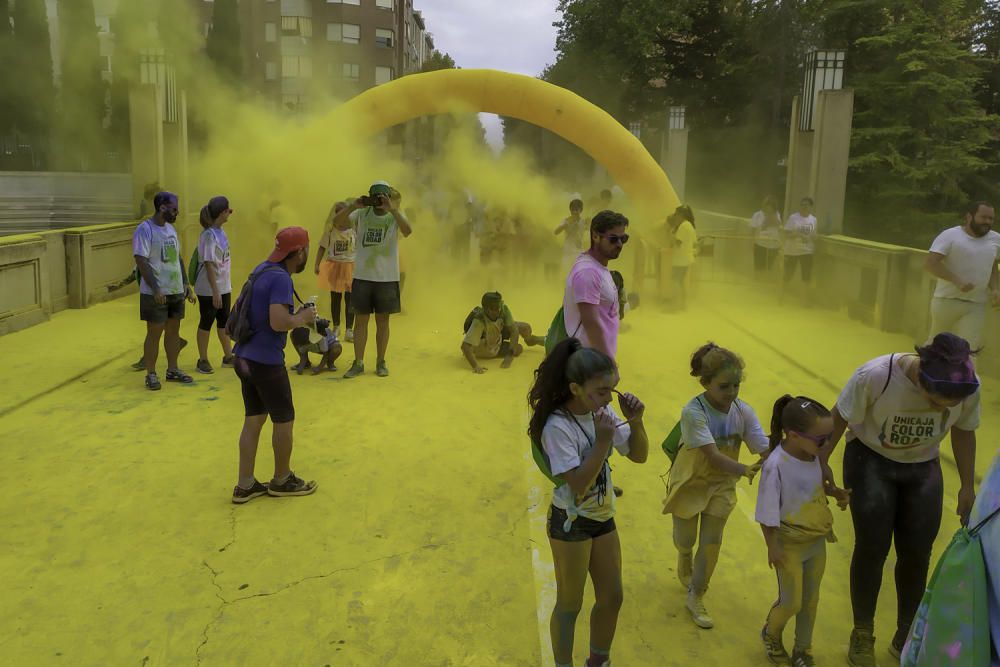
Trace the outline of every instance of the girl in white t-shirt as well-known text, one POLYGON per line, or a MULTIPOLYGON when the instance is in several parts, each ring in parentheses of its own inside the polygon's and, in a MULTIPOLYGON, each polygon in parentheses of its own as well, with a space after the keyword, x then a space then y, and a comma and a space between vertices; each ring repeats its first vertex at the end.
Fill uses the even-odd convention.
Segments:
POLYGON ((556 667, 572 665, 575 622, 581 609, 588 572, 593 580, 596 598, 591 617, 590 657, 586 667, 610 666, 610 651, 623 596, 620 543, 614 520, 615 502, 608 459, 613 448, 637 464, 647 461, 648 440, 643 423, 644 404, 633 395, 615 390, 620 378, 614 360, 597 350, 583 347, 578 339, 570 337, 558 343, 537 369, 529 397, 532 414, 528 431, 533 443, 539 444, 551 477, 556 484, 548 514, 548 533, 555 569, 557 594, 550 625, 556 667), (617 392, 624 421, 609 404, 617 392))
POLYGON ((781 214, 777 209, 777 204, 774 196, 768 196, 763 201, 761 209, 754 213, 751 219, 750 224, 754 234, 754 271, 759 275, 772 269, 782 244, 782 219, 781 214))
POLYGON ((771 419, 770 454, 762 468, 758 488, 756 519, 761 526, 768 552, 768 564, 776 570, 779 594, 777 602, 772 606, 761 634, 768 659, 774 664, 784 664, 791 660, 792 667, 812 667, 811 645, 819 598, 820 586, 826 563, 826 541, 833 541, 833 517, 828 507, 826 495, 836 496, 841 509, 846 509, 851 492, 824 485, 822 465, 817 453, 833 431, 833 420, 829 410, 815 400, 802 396, 794 397, 786 394, 775 403, 771 419), (790 657, 785 650, 782 639, 784 628, 793 616, 796 620, 794 649, 790 657))
MULTIPOLYGON (((849 426, 843 466, 844 484, 852 489, 851 511, 855 537, 850 586, 854 623, 847 660, 852 665, 874 665, 874 620, 886 557, 892 544, 896 551, 895 579, 897 604, 897 628, 889 646, 890 653, 898 659, 925 589, 933 546, 940 527, 943 509, 944 486, 939 457, 940 442, 949 435, 961 483, 956 512, 966 523, 975 498, 974 485, 976 434, 980 417, 980 387, 968 341, 948 332, 936 335, 931 344, 916 349, 917 354, 888 354, 868 362, 852 374, 833 409, 834 430, 822 453, 825 462, 849 426)), ((832 481, 832 471, 824 465, 824 477, 832 481)))
POLYGON ((201 374, 212 374, 214 370, 208 360, 208 345, 213 322, 223 351, 222 367, 231 367, 233 361, 232 344, 225 329, 231 306, 231 264, 229 240, 223 228, 232 213, 228 199, 222 195, 213 198, 201 209, 199 221, 203 229, 198 242, 198 256, 197 275, 194 281, 195 292, 199 300, 200 320, 197 335, 199 358, 196 367, 201 374))
POLYGON ((749 465, 739 462, 740 447, 745 442, 752 452, 763 458, 768 452, 769 442, 753 409, 738 398, 745 363, 737 354, 709 342, 694 353, 691 362, 691 375, 699 379, 705 391, 692 399, 681 411, 681 445, 669 474, 663 513, 673 515, 673 540, 678 553, 677 575, 688 592, 686 606, 696 625, 706 629, 714 627, 714 623, 702 601, 719 558, 725 524, 736 503, 736 485, 743 477, 751 481, 760 469, 761 460, 749 465))
POLYGON ((342 301, 345 312, 346 326, 346 342, 353 342, 354 315, 351 305, 351 289, 353 278, 356 253, 356 232, 354 227, 339 230, 332 222, 336 214, 348 206, 345 202, 336 202, 328 217, 316 257, 315 272, 319 277, 318 284, 320 288, 329 291, 331 299, 331 320, 335 335, 339 336, 342 301))

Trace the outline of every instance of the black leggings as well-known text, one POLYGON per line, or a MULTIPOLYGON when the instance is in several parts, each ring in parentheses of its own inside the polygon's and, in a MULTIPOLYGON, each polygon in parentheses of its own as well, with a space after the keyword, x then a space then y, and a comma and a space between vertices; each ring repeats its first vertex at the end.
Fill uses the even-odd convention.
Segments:
MULTIPOLYGON (((332 324, 336 327, 340 325, 341 317, 341 298, 342 294, 338 292, 331 292, 332 316, 332 324)), ((352 310, 351 305, 351 292, 347 292, 343 294, 346 313, 346 329, 353 329, 355 314, 352 310)))
POLYGON ((230 312, 231 300, 231 293, 221 294, 222 302, 222 308, 216 309, 213 304, 213 297, 198 295, 200 318, 199 329, 203 331, 211 331, 213 321, 218 329, 225 329, 230 312))
POLYGON ((801 275, 803 283, 810 283, 813 264, 813 254, 805 254, 807 255, 785 256, 784 261, 784 282, 789 282, 794 278, 797 268, 801 268, 801 275))
POLYGON ((858 440, 851 440, 846 446, 843 471, 845 487, 852 489, 850 509, 855 533, 855 542, 850 571, 850 588, 855 627, 873 630, 876 605, 882 581, 883 568, 891 543, 895 542, 896 557, 895 578, 897 597, 897 630, 895 638, 897 645, 905 639, 926 587, 932 548, 940 527, 943 503, 943 481, 939 459, 921 463, 897 463, 879 455, 858 440))

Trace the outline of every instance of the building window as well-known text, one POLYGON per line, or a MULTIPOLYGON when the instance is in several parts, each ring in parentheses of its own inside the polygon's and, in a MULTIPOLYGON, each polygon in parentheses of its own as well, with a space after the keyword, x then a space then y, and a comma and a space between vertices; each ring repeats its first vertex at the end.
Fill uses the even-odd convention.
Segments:
POLYGON ((266 42, 275 42, 277 39, 277 27, 275 23, 270 23, 264 23, 264 33, 266 42))
POLYGON ((360 81, 360 65, 352 63, 342 63, 342 76, 344 80, 353 81, 360 81))
POLYGON ((360 0, 326 0, 330 4, 337 4, 356 5, 356 6, 361 4, 360 0))
POLYGON ((381 67, 377 66, 375 69, 375 84, 378 85, 387 83, 393 80, 393 69, 390 67, 381 67))
POLYGON ((392 48, 394 40, 394 32, 388 29, 376 28, 375 37, 376 46, 384 48, 392 48))
POLYGON ((359 44, 361 39, 361 29, 360 25, 350 24, 342 24, 342 40, 344 43, 355 44, 359 44))
POLYGON ((331 42, 338 42, 342 41, 342 24, 338 23, 329 23, 327 26, 327 40, 331 42))
POLYGON ((311 59, 306 56, 282 56, 282 78, 308 78, 312 76, 311 59))
POLYGON ((376 7, 390 10, 394 10, 394 0, 376 0, 376 7))
POLYGON ((637 138, 641 138, 642 122, 629 122, 629 131, 637 138))
POLYGON ((267 62, 265 65, 265 80, 276 80, 278 75, 278 70, 276 62, 267 62))
POLYGON ((308 38, 312 38, 312 23, 311 18, 299 16, 282 16, 282 20, 281 27, 283 36, 298 36, 308 38))

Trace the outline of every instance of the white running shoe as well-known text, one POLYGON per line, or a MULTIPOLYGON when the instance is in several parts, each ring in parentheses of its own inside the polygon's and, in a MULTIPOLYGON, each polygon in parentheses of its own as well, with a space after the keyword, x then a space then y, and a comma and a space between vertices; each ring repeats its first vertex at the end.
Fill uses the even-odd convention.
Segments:
POLYGON ((710 629, 714 627, 714 621, 708 613, 704 605, 702 597, 692 592, 689 592, 686 603, 686 609, 690 612, 692 619, 697 626, 704 629, 710 629))

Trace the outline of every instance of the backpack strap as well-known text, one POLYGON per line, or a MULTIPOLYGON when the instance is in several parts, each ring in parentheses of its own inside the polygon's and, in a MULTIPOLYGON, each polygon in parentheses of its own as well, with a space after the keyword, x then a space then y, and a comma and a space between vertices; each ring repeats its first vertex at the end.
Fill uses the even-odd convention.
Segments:
POLYGON ((976 526, 969 530, 969 534, 974 536, 978 534, 983 527, 1000 513, 1000 506, 998 506, 993 512, 984 519, 977 524, 976 526))
MULTIPOLYGON (((269 266, 259 270, 252 271, 247 281, 250 283, 250 289, 251 293, 257 278, 264 273, 283 270, 276 266, 269 266)), ((302 300, 293 286, 293 295, 300 305, 304 305, 302 300)))
POLYGON ((894 363, 895 354, 894 353, 890 355, 889 366, 888 372, 885 384, 882 389, 879 395, 879 398, 884 394, 888 387, 891 380, 894 363))

